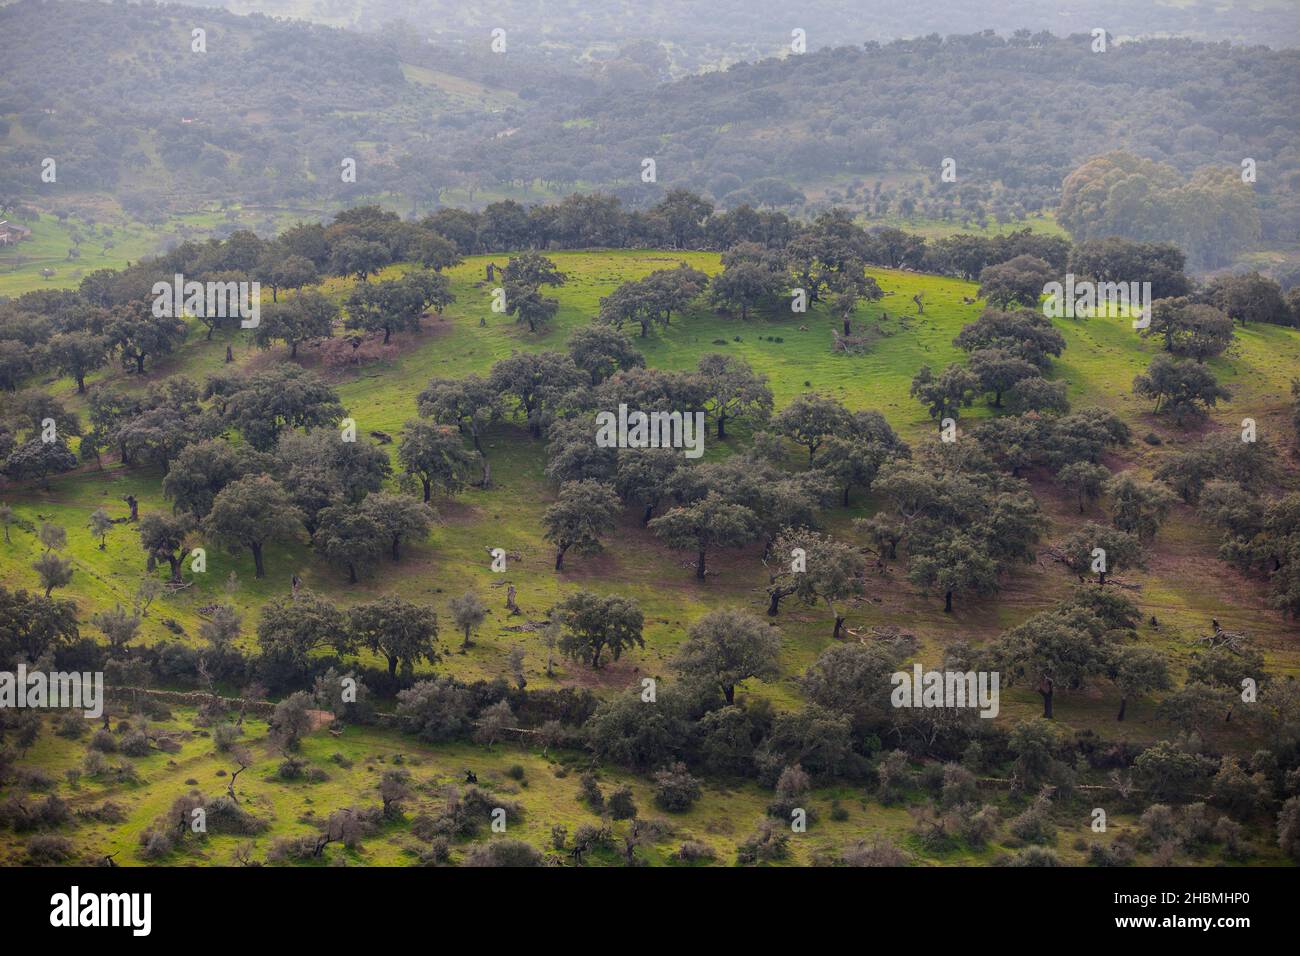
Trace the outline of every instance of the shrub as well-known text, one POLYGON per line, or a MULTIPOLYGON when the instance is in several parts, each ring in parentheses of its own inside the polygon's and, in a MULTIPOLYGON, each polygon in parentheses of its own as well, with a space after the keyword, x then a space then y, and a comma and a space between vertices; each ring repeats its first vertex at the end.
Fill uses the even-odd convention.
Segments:
POLYGON ((600 813, 604 811, 604 797, 593 773, 582 774, 579 783, 579 799, 587 803, 593 812, 600 813))
POLYGON ((677 762, 655 773, 654 800, 657 806, 668 812, 685 812, 701 797, 701 788, 698 780, 689 773, 684 763, 677 762))
POLYGON ((607 807, 614 820, 635 819, 637 815, 637 810, 630 787, 624 785, 611 793, 607 802, 607 807))
POLYGON ((746 865, 783 860, 789 856, 789 834, 775 821, 768 819, 762 821, 756 830, 737 847, 737 864, 746 865))
POLYGON ((67 862, 74 857, 74 847, 71 840, 65 837, 54 835, 38 835, 28 841, 25 848, 27 862, 36 865, 48 865, 67 862))
POLYGON ((1041 844, 1053 842, 1056 836, 1056 829, 1051 819, 1051 800, 1045 796, 1038 796, 1025 811, 1011 821, 1009 828, 1016 837, 1028 843, 1041 844))
POLYGON ((905 854, 888 840, 879 837, 871 843, 860 841, 843 850, 839 858, 844 865, 855 867, 899 867, 908 865, 908 860, 905 854))
POLYGON ((712 846, 698 841, 688 840, 683 842, 673 857, 679 861, 688 863, 699 862, 710 862, 716 860, 717 855, 712 846))
POLYGON ((465 858, 464 865, 475 867, 537 867, 543 864, 542 854, 528 843, 515 839, 499 839, 486 844, 473 847, 465 858))

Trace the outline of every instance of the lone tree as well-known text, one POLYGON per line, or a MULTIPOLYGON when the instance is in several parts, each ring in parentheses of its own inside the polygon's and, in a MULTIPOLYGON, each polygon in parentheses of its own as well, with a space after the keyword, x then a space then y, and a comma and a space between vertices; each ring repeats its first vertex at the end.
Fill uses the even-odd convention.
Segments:
POLYGON ((1096 464, 1086 461, 1075 461, 1062 466, 1056 473, 1057 481, 1077 494, 1079 514, 1084 513, 1086 503, 1094 502, 1100 497, 1104 482, 1109 478, 1111 473, 1104 465, 1096 464))
POLYGON ((908 574, 911 581, 923 589, 934 589, 944 594, 944 613, 952 613, 954 597, 968 594, 985 595, 994 593, 998 588, 999 563, 989 550, 987 541, 974 536, 951 530, 944 533, 916 539, 911 546, 908 574))
POLYGON ((1152 691, 1169 689, 1172 685, 1166 657, 1156 648, 1140 645, 1124 645, 1115 649, 1108 664, 1108 675, 1120 691, 1121 697, 1117 721, 1124 721, 1129 698, 1146 695, 1152 691))
POLYGON ((561 652, 571 659, 580 660, 594 669, 600 669, 602 651, 608 649, 615 660, 619 659, 623 651, 634 646, 645 647, 642 632, 644 617, 637 603, 631 599, 614 596, 603 597, 584 591, 579 591, 556 606, 556 615, 566 632, 559 642, 561 652))
POLYGON ((945 418, 958 419, 961 407, 969 407, 981 386, 981 381, 974 372, 955 364, 950 364, 936 377, 928 365, 923 365, 912 380, 909 393, 927 407, 930 416, 941 424, 945 418))
POLYGON ((328 562, 347 571, 350 583, 357 583, 360 575, 368 573, 378 562, 389 545, 389 539, 384 529, 369 515, 356 506, 344 503, 323 509, 317 517, 317 527, 312 537, 313 546, 328 562))
POLYGON ((1189 360, 1176 360, 1162 352, 1153 358, 1146 373, 1136 376, 1133 381, 1133 394, 1155 400, 1154 412, 1168 414, 1179 424, 1203 418, 1210 407, 1216 406, 1219 400, 1228 400, 1232 395, 1220 385, 1211 371, 1203 365, 1189 360))
POLYGON ((835 400, 813 393, 799 396, 779 411, 772 419, 772 427, 777 433, 785 436, 808 449, 809 465, 813 463, 815 454, 829 436, 851 434, 854 430, 852 416, 842 404, 835 400))
POLYGON ((78 330, 52 335, 48 346, 50 358, 59 372, 74 379, 79 394, 85 394, 85 379, 88 374, 104 365, 107 361, 110 344, 105 336, 82 330, 78 330))
POLYGON ((1176 496, 1163 482, 1148 482, 1137 479, 1128 473, 1121 473, 1107 480, 1103 486, 1103 492, 1111 498, 1112 519, 1116 528, 1137 535, 1140 540, 1148 541, 1154 537, 1176 500, 1176 496))
POLYGON ((351 652, 354 644, 348 629, 346 616, 333 604, 311 591, 302 590, 296 596, 271 599, 263 609, 257 628, 258 642, 264 654, 281 661, 301 675, 307 674, 310 655, 313 651, 328 647, 341 654, 351 652))
POLYGON ((41 554, 32 565, 37 572, 44 589, 44 596, 48 599, 55 588, 64 587, 70 582, 73 574, 72 562, 70 558, 65 558, 53 551, 46 551, 41 554))
POLYGON ((305 343, 330 337, 339 313, 338 307, 327 297, 314 289, 296 294, 285 302, 275 303, 263 307, 259 325, 253 334, 254 340, 261 349, 269 349, 277 340, 289 346, 291 359, 296 359, 299 346, 305 343))
POLYGON ((257 579, 266 576, 262 550, 267 542, 288 542, 303 535, 302 515, 281 486, 268 475, 251 476, 234 481, 219 493, 214 500, 212 510, 203 522, 204 532, 233 551, 246 547, 253 555, 257 579))
POLYGON ((1044 285, 1052 279, 1053 271, 1049 263, 1032 255, 1022 254, 1002 263, 984 267, 979 276, 980 286, 977 294, 991 305, 1001 309, 1006 309, 1015 304, 1031 307, 1036 306, 1044 292, 1044 285))
POLYGON ((769 591, 770 603, 768 612, 772 617, 778 612, 781 598, 791 594, 809 606, 824 601, 834 620, 833 638, 839 640, 845 620, 837 605, 844 600, 864 593, 863 577, 866 565, 864 558, 853 548, 819 533, 802 529, 789 529, 779 535, 773 548, 779 559, 785 562, 782 573, 774 576, 769 591))
POLYGON ((1048 611, 1042 612, 1001 636, 991 648, 992 661, 1002 672, 1004 681, 1009 685, 1021 679, 1027 680, 1041 696, 1044 708, 1043 718, 1052 719, 1054 696, 1057 689, 1083 689, 1093 677, 1107 673, 1122 633, 1132 627, 1134 608, 1131 601, 1099 600, 1092 589, 1085 590, 1048 611))
POLYGON ((556 546, 555 571, 562 571, 565 554, 571 549, 580 554, 593 554, 602 550, 601 537, 614 529, 620 508, 618 496, 610 485, 592 480, 565 482, 561 487, 558 502, 547 509, 543 517, 544 537, 556 546))
POLYGON ((665 515, 649 521, 648 528, 674 550, 694 550, 697 555, 695 577, 705 580, 707 553, 714 548, 739 547, 756 539, 759 533, 758 519, 749 508, 729 502, 717 491, 710 491, 705 498, 687 506, 671 508, 665 515))
POLYGON ((423 607, 390 595, 373 602, 356 606, 349 611, 349 621, 351 632, 359 644, 386 658, 390 677, 395 676, 399 665, 408 673, 423 659, 435 664, 440 655, 436 644, 438 631, 437 618, 431 608, 423 607))
POLYGON ((1089 522, 1070 534, 1060 546, 1063 563, 1083 581, 1088 573, 1097 573, 1099 586, 1105 585, 1107 574, 1118 573, 1130 567, 1141 567, 1143 559, 1141 543, 1137 536, 1121 530, 1089 522))
POLYGON ((748 364, 739 358, 712 353, 702 357, 698 364, 698 373, 705 390, 705 409, 715 417, 717 424, 717 435, 720 441, 726 438, 726 422, 735 419, 747 419, 756 424, 765 423, 771 414, 773 406, 772 394, 766 383, 766 376, 754 372, 748 364))
POLYGON ((101 540, 97 548, 102 551, 106 549, 106 538, 113 525, 112 519, 104 509, 98 507, 90 516, 88 526, 93 536, 97 537, 101 540))
POLYGON ((488 608, 483 603, 475 591, 467 591, 462 595, 452 598, 448 605, 455 625, 464 635, 462 649, 471 646, 471 633, 479 628, 483 622, 488 612, 488 608))
POLYGON ((398 458, 406 473, 420 482, 425 503, 430 502, 433 486, 439 485, 449 499, 465 487, 469 470, 475 462, 476 455, 465 448, 456 429, 449 425, 440 425, 418 420, 408 420, 405 425, 398 447, 398 458))
POLYGON ((690 627, 687 641, 678 653, 677 666, 682 675, 713 683, 720 688, 728 705, 734 704, 736 685, 751 677, 766 681, 778 678, 781 643, 779 631, 753 615, 736 609, 719 609, 704 616, 690 627))
POLYGON ((550 322, 558 308, 558 301, 543 296, 539 288, 543 285, 558 287, 565 283, 566 277, 551 260, 536 252, 527 252, 510 259, 502 273, 506 300, 506 311, 515 317, 517 323, 527 324, 531 333, 550 322))
POLYGON ((570 337, 568 344, 569 353, 577 367, 590 374, 592 387, 599 385, 620 370, 645 366, 644 356, 637 350, 630 338, 618 329, 607 325, 594 324, 577 329, 570 337))
POLYGON ((383 492, 372 492, 363 499, 360 506, 361 512, 376 523, 388 540, 391 559, 400 562, 402 542, 414 539, 422 539, 428 535, 436 516, 430 507, 406 495, 383 492))
POLYGON ((127 611, 119 602, 113 609, 95 614, 92 618, 92 623, 103 632, 109 644, 110 656, 119 657, 138 632, 141 622, 140 614, 127 611))
POLYGON ((169 563, 171 570, 170 581, 177 584, 181 582, 181 566, 187 551, 185 540, 195 527, 193 519, 187 514, 169 515, 152 512, 142 518, 138 528, 142 546, 147 556, 147 568, 151 573, 159 560, 169 563))

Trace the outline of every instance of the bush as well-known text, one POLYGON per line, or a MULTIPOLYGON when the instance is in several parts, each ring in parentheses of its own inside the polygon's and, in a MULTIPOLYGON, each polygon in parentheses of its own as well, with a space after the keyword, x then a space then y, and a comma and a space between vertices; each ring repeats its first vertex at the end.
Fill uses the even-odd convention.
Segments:
POLYGON ((610 828, 602 825, 582 824, 578 828, 573 837, 573 846, 580 851, 585 852, 595 849, 609 849, 613 844, 613 834, 610 828))
POLYGON ((976 812, 972 804, 959 808, 959 832, 970 847, 979 848, 987 844, 996 833, 1000 815, 997 807, 985 804, 976 812))
POLYGON ((682 862, 692 863, 697 862, 710 862, 716 860, 717 856, 712 846, 698 841, 686 840, 674 854, 674 858, 682 862))
POLYGON ((1005 864, 1012 867, 1058 867, 1062 865, 1056 854, 1052 851, 1038 846, 1034 846, 1021 851, 1005 864))
POLYGON ((88 728, 87 721, 81 714, 74 712, 68 712, 60 717, 57 723, 55 732, 57 736, 72 740, 77 740, 86 735, 88 728))
POLYGON ((579 799, 587 804, 594 813, 602 813, 604 809, 604 796, 593 774, 587 773, 582 775, 579 782, 579 799))
POLYGON ((624 785, 611 793, 607 802, 607 807, 614 820, 635 819, 637 815, 637 810, 630 787, 624 785))
POLYGON ((689 773, 685 764, 677 762, 654 774, 655 787, 654 792, 654 800, 657 806, 668 812, 685 812, 701 797, 701 788, 698 780, 689 773))
POLYGON ((783 860, 789 856, 789 834, 775 821, 768 819, 761 822, 756 830, 737 847, 737 864, 746 865, 783 860))
POLYGON ((235 724, 229 723, 223 723, 215 726, 212 732, 212 738, 215 749, 222 753, 227 752, 236 743, 243 733, 243 728, 235 724))
POLYGON ((899 867, 908 865, 908 860, 905 854, 885 838, 878 838, 870 844, 860 841, 842 851, 840 859, 844 865, 855 867, 899 867))
POLYGON ((428 847, 421 852, 419 856, 420 864, 426 866, 442 865, 450 862, 451 852, 450 841, 444 837, 438 836, 431 840, 428 847))
POLYGON ((149 739, 145 733, 137 730, 129 733, 124 736, 120 745, 121 753, 131 757, 140 757, 147 756, 151 751, 149 739))
POLYGON ((74 847, 72 841, 65 837, 54 835, 39 835, 30 839, 26 845, 26 861, 31 864, 42 866, 68 862, 74 855, 74 847))
POLYGON ((1056 835, 1056 829, 1051 819, 1051 800, 1045 796, 1038 796, 1025 811, 1011 821, 1009 828, 1016 837, 1028 843, 1041 844, 1054 842, 1056 835))
POLYGON ((1095 843, 1089 847, 1089 863, 1094 866, 1101 867, 1120 867, 1130 865, 1133 861, 1134 855, 1132 849, 1126 844, 1118 842, 1110 845, 1095 843))
POLYGON ((474 867, 540 867, 543 862, 543 856, 539 851, 524 841, 515 839, 499 839, 486 844, 473 847, 465 858, 464 865, 474 867))

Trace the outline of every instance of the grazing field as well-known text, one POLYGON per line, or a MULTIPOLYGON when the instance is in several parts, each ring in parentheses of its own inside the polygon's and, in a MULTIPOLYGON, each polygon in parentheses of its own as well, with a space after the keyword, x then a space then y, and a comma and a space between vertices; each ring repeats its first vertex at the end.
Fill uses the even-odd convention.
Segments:
MULTIPOLYGON (((435 665, 418 664, 415 675, 446 674, 464 681, 512 679, 507 654, 522 648, 528 689, 588 688, 605 697, 648 677, 670 681, 688 626, 711 610, 735 606, 762 616, 770 571, 757 544, 715 555, 707 581, 696 580, 686 554, 667 549, 629 509, 599 555, 571 555, 560 573, 540 528, 557 489, 544 475, 545 442, 510 420, 492 427, 484 442, 494 483, 449 499, 435 494, 438 522, 427 539, 411 543, 404 558, 355 585, 303 544, 267 549, 267 577, 255 578, 251 557, 209 547, 206 573, 184 572, 185 588, 162 593, 148 608, 136 644, 171 641, 198 648, 204 608, 232 603, 246 623, 235 645, 250 655, 258 649, 254 623, 267 600, 288 595, 292 576, 344 608, 391 593, 437 610, 447 655, 435 665), (645 613, 645 645, 596 671, 547 651, 542 631, 522 628, 580 589, 635 598, 645 613), (448 601, 472 586, 491 609, 472 647, 459 649, 448 601), (510 553, 505 575, 490 570, 492 548, 510 553), (521 615, 506 612, 505 589, 515 586, 521 615)), ((319 782, 281 780, 263 720, 248 719, 243 733, 258 762, 238 779, 239 804, 269 826, 254 836, 213 835, 197 849, 173 851, 159 861, 230 863, 247 838, 261 857, 273 839, 317 832, 310 824, 343 807, 373 803, 381 772, 399 765, 412 774, 403 820, 387 820, 355 849, 340 850, 334 862, 408 865, 423 852, 407 821, 442 804, 469 767, 487 792, 522 805, 522 822, 507 831, 545 851, 554 824, 575 828, 600 819, 577 801, 578 778, 592 762, 575 750, 544 751, 527 740, 431 746, 391 728, 351 725, 337 737, 319 728, 304 737, 300 757, 327 776, 319 782)), ((858 307, 855 319, 871 339, 862 355, 832 351, 835 322, 819 304, 806 314, 758 310, 745 322, 698 304, 635 342, 652 368, 688 371, 709 351, 739 357, 766 377, 778 410, 808 391, 838 399, 851 410, 877 409, 913 448, 938 441, 935 425, 908 390, 916 369, 963 360, 952 338, 982 311, 974 282, 872 267, 884 297, 858 307)), ((399 436, 429 378, 482 374, 515 351, 561 350, 619 284, 683 263, 714 276, 721 268, 717 253, 653 250, 547 253, 568 280, 553 292, 559 312, 542 335, 491 311, 485 268, 507 256, 471 256, 447 270, 456 301, 416 332, 395 334, 396 357, 351 371, 326 368, 315 348, 300 349, 299 362, 332 382, 359 432, 399 436)), ((1286 454, 1290 378, 1300 366, 1300 330, 1257 324, 1237 331, 1233 350, 1207 363, 1233 394, 1198 431, 1176 430, 1132 394, 1131 383, 1159 349, 1118 316, 1055 321, 1067 344, 1050 377, 1067 382, 1071 405, 1110 408, 1133 428, 1134 441, 1106 458, 1110 468, 1149 477, 1157 460, 1213 428, 1235 429, 1248 416, 1286 454)), ((0 575, 9 587, 40 588, 32 563, 44 549, 35 532, 44 521, 65 527, 75 574, 58 595, 75 601, 80 619, 135 601, 146 563, 134 525, 114 524, 101 551, 86 524, 96 507, 122 519, 133 495, 142 513, 170 511, 156 471, 127 467, 107 456, 72 473, 3 489, 17 519, 0 545, 0 575)), ((1274 674, 1300 674, 1296 626, 1267 604, 1266 586, 1216 560, 1217 533, 1180 502, 1151 546, 1146 569, 1125 574, 1143 616, 1138 639, 1167 653, 1179 684, 1196 639, 1209 632, 1211 618, 1256 640, 1274 674)), ((151 730, 178 735, 179 751, 133 759, 139 781, 62 780, 79 762, 84 746, 46 732, 23 758, 78 812, 112 800, 124 809, 120 822, 86 822, 75 836, 86 853, 134 863, 139 836, 188 788, 222 793, 231 763, 193 723, 193 710, 179 708, 150 720, 151 730)), ((869 570, 865 595, 847 601, 848 640, 868 640, 883 627, 915 635, 917 662, 936 668, 955 641, 982 645, 1069 594, 1074 577, 1042 555, 1006 575, 996 598, 968 598, 944 614, 943 597, 914 587, 897 564, 869 570)), ((907 808, 922 803, 918 787, 887 807, 858 785, 816 786, 808 800, 817 823, 792 841, 787 863, 827 862, 855 841, 886 837, 919 862, 981 864, 1020 844, 1004 834, 980 850, 920 844, 907 808)), ((762 818, 769 793, 754 781, 707 780, 701 801, 643 844, 642 859, 661 864, 686 839, 707 843, 726 864, 762 818)), ((290 361, 286 347, 258 350, 244 333, 219 333, 209 342, 196 324, 184 344, 141 378, 112 365, 88 376, 87 387, 138 390, 174 374, 199 380, 224 368, 228 344, 238 366, 259 370, 290 361)), ((780 613, 780 677, 743 684, 741 697, 783 711, 804 705, 799 677, 832 642, 832 616, 790 599, 780 613)), ((1154 699, 1131 700, 1128 720, 1117 726, 1118 692, 1106 682, 1057 695, 1060 727, 1140 746, 1175 736, 1176 728, 1154 718, 1154 699)), ((1049 520, 1042 546, 1058 541, 1080 518, 1073 498, 1032 469, 1026 476, 1049 520)), ((836 537, 861 542, 852 520, 873 514, 880 502, 858 493, 848 506, 825 511, 822 524, 836 537)), ((1056 850, 1066 864, 1086 861, 1087 816, 1061 821, 1056 850)), ((655 813, 647 778, 604 767, 598 771, 604 790, 627 782, 644 818, 655 813)), ((1003 690, 1001 720, 1035 718, 1042 704, 1031 685, 1003 690)), ((1247 754, 1261 743, 1224 724, 1207 735, 1207 743, 1247 754)), ((747 445, 752 431, 742 424, 724 441, 706 441, 706 461, 722 460, 747 445)), ((45 389, 84 416, 88 406, 70 378, 45 382, 45 389)), ((4 862, 22 862, 22 839, 0 830, 4 862)), ((356 281, 331 277, 320 288, 342 302, 356 281)), ((1117 812, 1105 841, 1134 826, 1134 813, 1117 812)), ((962 412, 963 430, 992 412, 980 401, 962 412)), ((586 862, 622 862, 613 844, 593 852, 586 862)), ((806 468, 806 455, 791 443, 786 467, 806 468)), ((1259 844, 1257 860, 1278 861, 1276 848, 1259 844)), ((371 281, 393 278, 413 268, 396 264, 371 281)), ((1024 797, 989 796, 1016 812, 1024 797)), ((362 650, 360 663, 382 668, 382 658, 362 650)), ((1105 522, 1105 512, 1093 503, 1086 517, 1105 522)))

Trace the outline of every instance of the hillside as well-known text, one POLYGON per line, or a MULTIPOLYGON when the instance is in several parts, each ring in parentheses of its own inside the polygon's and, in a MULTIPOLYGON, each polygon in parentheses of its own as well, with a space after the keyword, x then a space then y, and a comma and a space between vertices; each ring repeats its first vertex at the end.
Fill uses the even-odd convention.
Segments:
MULTIPOLYGON (((757 544, 717 554, 706 582, 695 580, 685 555, 669 550, 629 511, 598 556, 573 556, 558 574, 540 526, 557 488, 545 475, 546 444, 510 419, 488 430, 483 447, 492 462, 493 487, 434 499, 440 518, 429 539, 408 544, 404 559, 355 584, 304 546, 268 548, 268 577, 255 579, 251 559, 210 547, 205 574, 185 573, 186 588, 154 599, 136 643, 201 648, 198 632, 214 603, 230 603, 246 623, 234 646, 251 655, 258 647, 254 625, 269 599, 287 596, 291 575, 344 608, 393 594, 437 611, 450 653, 435 665, 417 664, 413 676, 448 675, 463 681, 512 680, 511 651, 523 651, 522 673, 530 692, 583 688, 609 699, 647 676, 673 684, 678 654, 691 624, 709 611, 734 606, 762 616, 769 575, 757 544), (645 612, 645 647, 595 670, 555 654, 531 625, 578 590, 633 598, 645 612), (486 597, 490 615, 470 647, 456 651, 449 601, 468 586, 486 597), (506 575, 492 573, 488 550, 500 547, 510 555, 506 575), (518 618, 505 611, 505 585, 517 587, 518 618)), ((707 350, 742 358, 767 378, 778 410, 811 390, 839 399, 850 409, 877 409, 916 450, 934 441, 934 427, 907 389, 917 366, 962 360, 951 340, 982 311, 972 282, 871 268, 884 297, 860 308, 855 321, 879 331, 864 355, 831 351, 835 322, 819 304, 806 317, 759 310, 745 323, 696 304, 635 346, 653 369, 690 370, 707 350), (924 294, 923 315, 911 298, 924 294)), ((304 349, 299 362, 327 377, 362 434, 400 434, 429 378, 482 374, 511 353, 562 349, 618 285, 683 262, 716 277, 721 265, 714 253, 615 251, 550 253, 568 281, 553 291, 560 310, 540 336, 490 311, 483 270, 496 257, 472 256, 446 270, 456 301, 414 333, 396 333, 394 355, 356 371, 326 367, 315 349, 304 349)), ((340 738, 309 737, 301 756, 330 780, 316 785, 280 782, 264 724, 246 726, 247 744, 273 762, 239 779, 253 813, 275 823, 254 849, 314 828, 289 822, 311 802, 312 816, 353 804, 398 753, 422 783, 412 805, 435 813, 442 793, 468 765, 497 797, 525 803, 523 838, 544 851, 553 824, 576 826, 591 818, 572 810, 579 758, 505 743, 489 753, 463 744, 433 748, 390 731, 351 725, 340 738)), ((1238 330, 1233 354, 1208 362, 1233 394, 1202 429, 1178 429, 1130 394, 1130 381, 1159 350, 1118 317, 1055 321, 1067 344, 1051 375, 1066 384, 1072 406, 1105 406, 1133 428, 1135 441, 1105 457, 1111 470, 1144 476, 1209 430, 1234 430, 1249 415, 1282 456, 1294 454, 1286 390, 1300 356, 1300 331, 1262 324, 1238 330)), ((1124 573, 1142 615, 1137 640, 1166 654, 1177 676, 1194 663, 1212 618, 1229 631, 1248 634, 1277 678, 1300 671, 1294 623, 1269 607, 1265 586, 1214 558, 1216 533, 1190 506, 1178 504, 1150 546, 1145 568, 1124 573)), ((16 517, 10 541, 0 546, 0 572, 11 586, 37 586, 31 563, 42 551, 34 531, 45 521, 66 527, 75 574, 59 595, 74 601, 80 618, 136 602, 145 559, 131 525, 117 525, 99 551, 85 521, 96 507, 124 516, 126 495, 137 498, 141 514, 170 511, 156 470, 126 467, 108 456, 103 465, 5 491, 16 517)), ((909 583, 900 565, 869 574, 864 595, 849 600, 844 611, 851 642, 897 632, 914 636, 914 660, 934 666, 963 641, 981 648, 1070 594, 1072 577, 1043 553, 1083 519, 1107 520, 1099 503, 1080 516, 1071 497, 1037 469, 1026 475, 1049 520, 1037 561, 1009 572, 996 599, 967 599, 945 615, 941 596, 909 583)), ((109 799, 125 806, 125 826, 92 825, 78 837, 87 850, 135 859, 132 845, 188 779, 202 781, 230 764, 193 733, 189 709, 151 720, 151 734, 179 735, 179 754, 136 761, 139 784, 83 781, 73 798, 81 808, 109 799)), ((794 849, 787 862, 828 860, 853 839, 886 838, 923 862, 986 862, 1017 843, 945 852, 916 840, 901 809, 860 798, 858 790, 822 781, 811 804, 834 816, 794 849)), ((763 816, 755 784, 711 779, 697 807, 646 844, 647 861, 662 863, 685 836, 708 843, 727 862, 755 823, 763 816)), ((228 343, 241 370, 270 369, 288 360, 282 347, 260 352, 240 333, 220 332, 209 342, 196 324, 181 349, 155 363, 145 381, 111 368, 88 377, 89 392, 120 386, 134 392, 174 374, 195 378, 224 371, 228 343)), ((808 706, 798 677, 833 643, 825 610, 788 602, 780 612, 780 679, 746 683, 748 707, 770 701, 779 712, 808 706)), ((1117 692, 1101 682, 1079 693, 1062 692, 1057 713, 1061 727, 1143 747, 1177 731, 1145 700, 1123 725, 1116 725, 1117 692)), ((347 858, 368 863, 412 862, 423 851, 402 826, 384 824, 347 858)), ((824 513, 824 526, 835 536, 863 543, 851 520, 882 510, 880 497, 869 495, 824 513)), ((24 761, 55 775, 76 764, 78 745, 46 735, 24 761)), ((1042 709, 1033 687, 1020 684, 1002 691, 1003 721, 1030 720, 1042 709)), ((1199 730, 1216 750, 1249 752, 1259 731, 1208 723, 1199 730)), ((651 802, 646 780, 607 764, 601 775, 606 790, 628 780, 643 808, 651 802)), ((743 425, 725 442, 707 442, 707 462, 742 452, 752 434, 743 425)), ((73 383, 65 378, 47 386, 72 411, 89 410, 73 383)), ((204 857, 223 862, 246 841, 223 835, 205 846, 204 857)), ((1109 839, 1140 832, 1134 813, 1118 813, 1109 839)), ((320 288, 341 302, 357 280, 330 278, 320 288)), ((1058 844, 1071 861, 1085 859, 1068 825, 1058 844)), ((964 432, 992 411, 981 404, 962 414, 964 432)), ((807 457, 788 445, 784 467, 798 471, 807 457)), ((383 659, 361 649, 357 665, 382 668, 383 659)), ((399 264, 370 279, 375 283, 412 270, 399 264)), ((588 862, 617 862, 601 851, 588 862)))

